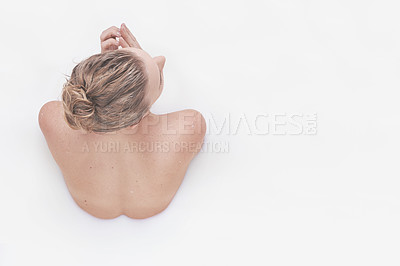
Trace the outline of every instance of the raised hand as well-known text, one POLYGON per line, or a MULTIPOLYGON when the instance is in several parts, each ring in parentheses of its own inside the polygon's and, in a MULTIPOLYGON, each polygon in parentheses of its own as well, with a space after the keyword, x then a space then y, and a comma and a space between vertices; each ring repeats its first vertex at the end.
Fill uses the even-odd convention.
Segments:
POLYGON ((121 38, 119 40, 119 45, 124 48, 131 47, 142 49, 140 45, 134 36, 124 23, 122 23, 120 29, 121 38))
POLYGON ((116 39, 121 37, 120 29, 114 26, 113 26, 109 28, 105 30, 104 30, 100 36, 101 46, 101 53, 112 50, 117 50, 120 44, 120 42, 116 39))

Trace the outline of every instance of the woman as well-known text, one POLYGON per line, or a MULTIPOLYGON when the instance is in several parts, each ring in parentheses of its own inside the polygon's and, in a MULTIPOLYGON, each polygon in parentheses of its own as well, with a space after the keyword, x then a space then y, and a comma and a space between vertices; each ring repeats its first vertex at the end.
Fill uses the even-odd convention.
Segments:
POLYGON ((41 108, 39 115, 39 124, 51 152, 63 175, 68 188, 75 202, 84 210, 96 217, 108 219, 124 215, 133 218, 146 218, 161 212, 169 205, 180 185, 190 162, 200 150, 206 130, 205 120, 201 114, 194 110, 186 110, 160 115, 153 114, 149 110, 163 90, 163 70, 165 58, 161 56, 152 57, 142 49, 126 25, 122 24, 120 28, 111 27, 103 32, 100 37, 102 53, 94 55, 75 66, 69 79, 65 84, 62 91, 62 101, 50 101, 41 108))

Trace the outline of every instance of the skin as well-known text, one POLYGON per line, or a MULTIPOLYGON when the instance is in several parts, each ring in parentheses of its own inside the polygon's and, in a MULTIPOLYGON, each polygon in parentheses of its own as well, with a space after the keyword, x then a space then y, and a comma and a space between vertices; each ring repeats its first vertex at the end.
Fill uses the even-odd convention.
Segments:
MULTIPOLYGON (((206 130, 205 120, 199 112, 189 109, 171 113, 159 115, 149 112, 139 124, 112 133, 88 133, 81 130, 73 130, 64 121, 62 101, 52 101, 45 104, 41 109, 39 115, 39 123, 53 157, 60 168, 69 191, 74 200, 83 210, 96 217, 104 219, 110 219, 123 215, 137 219, 148 218, 161 212, 169 205, 181 184, 190 163, 200 150, 206 130)), ((163 89, 163 69, 165 62, 165 56, 152 57, 142 49, 126 25, 122 24, 120 28, 112 27, 103 32, 101 36, 101 42, 102 52, 117 49, 126 49, 139 56, 145 64, 149 80, 146 96, 152 104, 158 99, 163 89)))

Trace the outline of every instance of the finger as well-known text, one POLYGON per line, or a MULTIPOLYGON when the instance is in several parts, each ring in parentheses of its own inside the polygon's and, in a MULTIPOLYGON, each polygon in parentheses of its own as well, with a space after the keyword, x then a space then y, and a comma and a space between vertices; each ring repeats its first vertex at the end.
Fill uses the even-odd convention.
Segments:
POLYGON ((120 31, 121 35, 130 46, 135 48, 142 49, 140 45, 134 36, 124 23, 122 23, 120 31))
POLYGON ((113 26, 103 31, 100 36, 100 40, 103 41, 104 41, 110 38, 114 38, 119 37, 121 36, 119 28, 115 27, 117 26, 113 26))
POLYGON ((122 48, 126 48, 130 47, 128 43, 125 41, 123 37, 120 37, 119 40, 119 42, 122 48))
POLYGON ((116 39, 112 38, 109 39, 101 43, 101 48, 102 52, 108 51, 110 50, 114 50, 118 49, 119 43, 116 39))

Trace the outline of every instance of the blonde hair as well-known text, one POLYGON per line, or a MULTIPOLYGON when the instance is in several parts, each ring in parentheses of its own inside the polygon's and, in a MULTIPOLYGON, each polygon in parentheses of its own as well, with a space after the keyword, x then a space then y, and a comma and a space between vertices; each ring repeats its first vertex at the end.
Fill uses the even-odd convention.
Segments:
POLYGON ((140 59, 131 52, 124 50, 116 50, 94 55, 76 65, 73 70, 69 80, 64 84, 62 92, 62 98, 65 120, 72 129, 82 129, 89 132, 112 132, 139 123, 150 107, 145 98, 146 94, 146 86, 148 82, 144 64, 140 59))

